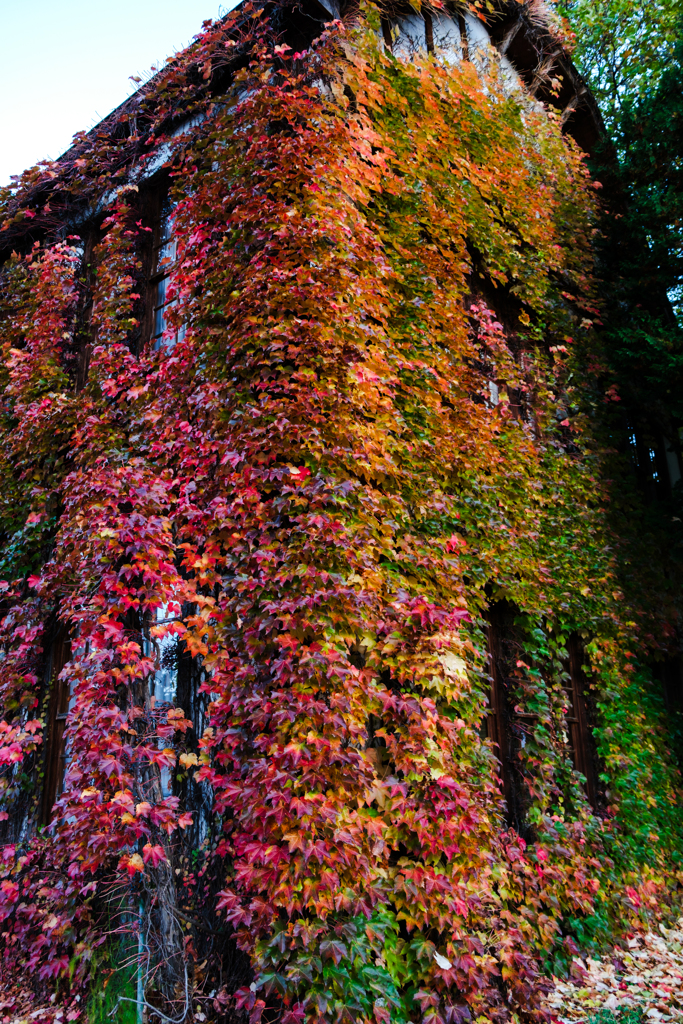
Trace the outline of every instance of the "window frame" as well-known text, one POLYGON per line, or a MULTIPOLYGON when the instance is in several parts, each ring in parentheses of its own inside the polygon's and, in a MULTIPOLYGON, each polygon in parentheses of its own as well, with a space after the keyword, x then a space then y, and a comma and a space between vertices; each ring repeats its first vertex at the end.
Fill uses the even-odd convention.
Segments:
POLYGON ((150 272, 148 276, 148 290, 150 311, 147 334, 153 350, 172 349, 185 334, 184 324, 175 331, 173 337, 163 337, 169 329, 163 312, 177 305, 177 297, 169 300, 165 298, 166 290, 177 262, 177 244, 173 228, 173 215, 174 207, 167 187, 160 191, 157 208, 153 220, 153 229, 150 272), (162 285, 164 289, 164 301, 159 301, 162 285), (161 329, 157 330, 159 314, 161 317, 161 329), (171 250, 168 254, 164 256, 164 250, 171 250))
MULTIPOLYGON (((510 620, 518 611, 504 601, 489 606, 485 614, 489 668, 488 704, 482 723, 482 731, 494 746, 498 760, 501 785, 506 804, 508 824, 520 831, 524 828, 526 804, 523 775, 517 763, 516 752, 527 723, 536 721, 537 715, 513 709, 508 698, 508 686, 515 672, 508 673, 509 658, 503 648, 506 635, 510 644, 514 644, 514 626, 510 620)), ((575 770, 585 778, 584 792, 593 812, 597 811, 599 794, 597 753, 590 720, 590 710, 586 691, 587 681, 583 666, 584 662, 583 644, 577 632, 568 637, 565 677, 562 683, 567 709, 563 719, 566 729, 566 750, 575 770)))
POLYGON ((586 696, 586 677, 583 667, 584 659, 582 642, 578 634, 572 633, 567 640, 568 662, 567 680, 563 685, 563 689, 568 699, 568 704, 565 719, 567 725, 569 750, 575 770, 585 777, 584 790, 591 807, 595 810, 597 803, 597 785, 595 765, 596 754, 595 743, 589 719, 589 711, 586 696))
POLYGON ((46 825, 50 822, 55 802, 62 793, 68 760, 65 731, 72 698, 71 686, 69 680, 61 677, 62 670, 71 659, 71 641, 65 628, 61 625, 57 630, 51 643, 45 673, 48 690, 47 715, 47 732, 44 761, 44 773, 41 802, 41 822, 46 825))

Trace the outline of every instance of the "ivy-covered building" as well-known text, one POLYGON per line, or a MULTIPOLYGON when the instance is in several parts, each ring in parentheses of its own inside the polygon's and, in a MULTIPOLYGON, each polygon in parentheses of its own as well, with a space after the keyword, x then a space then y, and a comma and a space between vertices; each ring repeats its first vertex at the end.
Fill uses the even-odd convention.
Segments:
POLYGON ((606 201, 586 162, 605 148, 600 111, 572 64, 570 31, 538 2, 369 7, 308 0, 299 5, 247 3, 215 23, 57 161, 29 170, 0 196, 2 387, 0 465, 0 676, 1 980, 6 1008, 44 1020, 255 1021, 543 1021, 550 974, 570 970, 573 956, 677 908, 681 847, 677 732, 680 700, 678 550, 673 537, 682 464, 675 425, 623 413, 600 333, 605 297, 595 242, 606 201))

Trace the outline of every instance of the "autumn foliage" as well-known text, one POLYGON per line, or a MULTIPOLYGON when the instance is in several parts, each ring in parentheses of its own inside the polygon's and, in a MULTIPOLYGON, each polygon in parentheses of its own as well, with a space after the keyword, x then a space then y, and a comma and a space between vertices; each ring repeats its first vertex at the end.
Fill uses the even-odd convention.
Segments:
MULTIPOLYGON (((112 936, 150 920, 159 934, 148 982, 177 1014, 187 996, 210 1019, 238 1011, 263 1020, 461 1021, 541 1019, 545 969, 673 899, 681 840, 675 770, 645 668, 649 651, 665 644, 673 611, 622 579, 599 423, 606 386, 590 368, 599 302, 591 253, 595 192, 582 159, 550 116, 504 88, 497 66, 397 60, 382 46, 372 11, 354 25, 334 24, 304 53, 287 46, 273 21, 253 10, 214 25, 144 92, 145 134, 134 140, 142 167, 164 163, 170 175, 179 252, 171 280, 177 300, 165 345, 136 342, 144 291, 140 256, 149 228, 137 205, 145 182, 119 169, 132 141, 83 136, 67 174, 57 177, 48 203, 90 204, 99 241, 84 249, 86 229, 58 240, 50 233, 4 263, 0 301, 2 356, 0 515, 2 573, 0 765, 6 837, 0 886, 4 981, 10 989, 21 971, 78 1019, 97 963, 112 936), (488 692, 485 610, 501 599, 515 605, 524 641, 511 702, 526 724, 518 765, 526 796, 525 836, 507 826, 494 747, 481 733, 488 692), (35 827, 47 708, 46 639, 58 620, 71 640, 67 775, 48 828, 35 827), (572 632, 584 637, 605 793, 599 815, 589 805, 566 744, 566 643, 572 632), (201 669, 202 735, 190 708, 153 704, 148 688, 164 633, 201 669), (247 983, 217 990, 217 952, 201 955, 202 921, 232 937, 251 965, 247 983), (206 83, 226 66, 235 70, 226 94, 214 96, 206 83), (192 117, 186 133, 168 131, 169 115, 192 117)), ((5 197, 4 230, 16 234, 26 219, 50 226, 50 210, 31 199, 56 170, 46 164, 5 197)))

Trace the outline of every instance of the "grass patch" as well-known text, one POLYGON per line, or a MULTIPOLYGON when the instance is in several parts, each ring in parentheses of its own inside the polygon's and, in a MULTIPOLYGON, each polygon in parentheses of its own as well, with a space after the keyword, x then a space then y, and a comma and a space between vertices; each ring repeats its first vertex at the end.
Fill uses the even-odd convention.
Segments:
POLYGON ((593 1016, 589 1018, 588 1024, 643 1024, 645 1019, 642 1008, 636 1007, 635 1008, 614 1012, 611 1010, 603 1009, 599 1011, 593 1016))
POLYGON ((137 949, 129 944, 117 944, 108 947, 95 969, 93 974, 90 996, 87 1007, 87 1024, 137 1024, 137 1008, 135 1002, 126 1001, 136 999, 137 966, 134 960, 137 949))

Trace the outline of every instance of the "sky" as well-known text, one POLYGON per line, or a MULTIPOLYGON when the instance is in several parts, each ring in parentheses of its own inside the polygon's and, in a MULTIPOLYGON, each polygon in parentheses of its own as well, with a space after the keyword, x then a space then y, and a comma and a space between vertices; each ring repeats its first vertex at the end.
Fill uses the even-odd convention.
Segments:
POLYGON ((129 76, 146 74, 154 63, 163 65, 164 59, 189 43, 207 18, 216 18, 237 4, 232 0, 155 0, 0 0, 0 185, 9 184, 10 175, 17 174, 44 158, 56 158, 68 148, 75 132, 89 129, 129 96, 135 87, 129 76))

